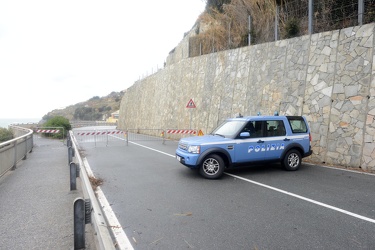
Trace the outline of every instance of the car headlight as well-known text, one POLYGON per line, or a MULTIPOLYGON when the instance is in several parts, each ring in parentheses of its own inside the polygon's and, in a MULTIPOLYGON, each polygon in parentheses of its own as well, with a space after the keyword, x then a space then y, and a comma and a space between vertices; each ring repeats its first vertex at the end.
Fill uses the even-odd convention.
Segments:
POLYGON ((199 154, 200 152, 200 146, 189 146, 188 148, 188 152, 191 153, 199 154))

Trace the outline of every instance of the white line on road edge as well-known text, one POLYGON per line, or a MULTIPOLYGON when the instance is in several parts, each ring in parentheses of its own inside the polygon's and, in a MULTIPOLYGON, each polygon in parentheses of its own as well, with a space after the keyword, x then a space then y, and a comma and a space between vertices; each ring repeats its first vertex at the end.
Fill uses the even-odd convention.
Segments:
POLYGON ((227 173, 223 173, 225 174, 242 180, 256 185, 260 186, 291 196, 311 203, 325 207, 345 214, 348 215, 373 223, 375 223, 375 220, 370 218, 353 213, 346 210, 341 209, 321 202, 304 197, 290 192, 286 191, 267 185, 254 181, 235 175, 227 173))
POLYGON ((370 173, 364 172, 348 169, 341 168, 337 167, 333 167, 321 165, 317 165, 312 163, 304 162, 303 164, 311 166, 315 166, 325 168, 336 170, 338 170, 348 172, 359 174, 375 176, 375 174, 374 173, 370 173))
MULTIPOLYGON (((100 187, 98 187, 95 191, 98 200, 101 206, 103 213, 104 213, 108 223, 108 226, 112 232, 117 244, 116 248, 122 250, 134 250, 129 240, 122 227, 114 213, 112 209, 100 187)), ((88 163, 87 158, 84 158, 83 161, 89 176, 94 176, 88 163)))

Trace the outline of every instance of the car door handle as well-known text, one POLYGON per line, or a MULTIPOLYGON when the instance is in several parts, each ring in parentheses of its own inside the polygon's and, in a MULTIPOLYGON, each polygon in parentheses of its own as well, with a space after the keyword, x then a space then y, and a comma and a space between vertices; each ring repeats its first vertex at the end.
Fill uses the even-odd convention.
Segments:
POLYGON ((258 140, 257 143, 264 143, 264 141, 260 140, 258 140))
POLYGON ((290 141, 290 139, 286 138, 282 141, 290 141))

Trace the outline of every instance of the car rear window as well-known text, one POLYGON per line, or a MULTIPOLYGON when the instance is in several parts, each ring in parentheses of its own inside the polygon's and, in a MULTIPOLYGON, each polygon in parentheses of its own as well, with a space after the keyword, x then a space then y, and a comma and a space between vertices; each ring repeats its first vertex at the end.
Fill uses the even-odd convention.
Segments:
POLYGON ((304 119, 301 117, 287 117, 292 131, 294 133, 307 133, 308 131, 308 129, 304 119))

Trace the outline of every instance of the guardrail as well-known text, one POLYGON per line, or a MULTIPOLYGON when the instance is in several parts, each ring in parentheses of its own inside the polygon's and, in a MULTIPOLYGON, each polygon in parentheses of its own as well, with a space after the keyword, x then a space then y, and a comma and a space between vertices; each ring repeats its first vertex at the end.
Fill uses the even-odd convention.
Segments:
POLYGON ((33 131, 29 129, 11 125, 10 127, 13 131, 16 137, 14 139, 1 143, 0 144, 0 177, 4 175, 8 170, 15 169, 18 162, 27 158, 27 153, 32 152, 33 144, 33 131))
POLYGON ((69 162, 71 177, 71 189, 75 189, 76 185, 75 181, 78 176, 81 180, 83 198, 77 198, 74 203, 74 241, 75 249, 79 249, 84 248, 85 244, 84 234, 85 236, 85 224, 91 223, 96 239, 98 249, 116 249, 110 233, 109 226, 108 226, 103 212, 90 182, 91 171, 87 165, 87 161, 84 161, 80 155, 78 144, 76 139, 72 131, 69 131, 67 141, 69 162))

